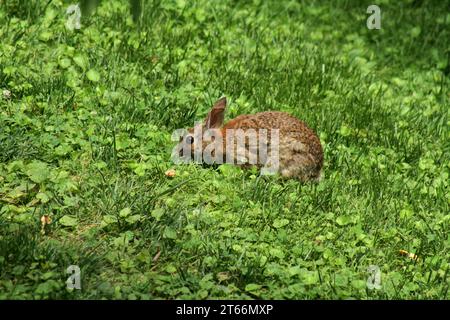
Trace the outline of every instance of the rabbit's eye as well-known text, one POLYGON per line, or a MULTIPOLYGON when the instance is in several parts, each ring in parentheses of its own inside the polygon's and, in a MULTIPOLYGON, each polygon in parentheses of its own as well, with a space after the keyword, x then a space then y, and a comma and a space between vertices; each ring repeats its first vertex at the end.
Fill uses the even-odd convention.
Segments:
POLYGON ((194 142, 194 137, 191 136, 187 136, 186 140, 187 144, 193 144, 194 142))

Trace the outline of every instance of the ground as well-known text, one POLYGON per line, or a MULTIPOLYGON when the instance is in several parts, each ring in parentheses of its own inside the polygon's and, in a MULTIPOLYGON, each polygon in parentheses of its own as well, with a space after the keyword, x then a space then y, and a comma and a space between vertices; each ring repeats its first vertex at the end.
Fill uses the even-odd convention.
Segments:
POLYGON ((80 29, 68 30, 66 11, 71 2, 9 0, 0 5, 0 267, 0 299, 174 299, 256 299, 448 299, 450 247, 450 195, 449 64, 450 14, 445 1, 376 1, 381 10, 381 30, 367 28, 367 1, 159 1, 145 1, 140 18, 133 20, 128 1, 103 1, 89 16, 83 12, 80 29), (229 100, 226 121, 240 114, 271 110, 287 111, 306 122, 320 137, 325 152, 324 177, 320 183, 300 183, 230 166, 175 165, 171 159, 171 133, 203 119, 214 101, 225 94, 229 100), (81 289, 66 287, 69 265, 80 266, 81 289))

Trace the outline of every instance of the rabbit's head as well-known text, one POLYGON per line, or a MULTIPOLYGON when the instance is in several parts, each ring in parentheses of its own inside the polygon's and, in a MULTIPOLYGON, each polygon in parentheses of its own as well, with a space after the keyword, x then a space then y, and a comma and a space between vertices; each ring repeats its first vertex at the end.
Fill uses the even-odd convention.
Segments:
POLYGON ((183 150, 190 150, 190 159, 195 159, 194 155, 197 152, 201 152, 218 137, 222 137, 222 133, 221 128, 223 124, 226 105, 227 101, 225 96, 215 103, 204 121, 196 124, 193 128, 189 128, 184 136, 180 140, 181 147, 180 152, 180 157, 189 157, 183 154, 183 150))

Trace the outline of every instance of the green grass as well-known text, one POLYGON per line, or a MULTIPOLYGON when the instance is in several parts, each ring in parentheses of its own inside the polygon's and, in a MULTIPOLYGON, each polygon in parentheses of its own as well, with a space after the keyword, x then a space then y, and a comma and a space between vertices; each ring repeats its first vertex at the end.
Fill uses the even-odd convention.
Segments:
POLYGON ((377 1, 382 11, 381 30, 366 29, 366 7, 373 3, 311 1, 145 1, 141 20, 134 24, 127 1, 105 1, 89 16, 82 16, 82 29, 71 32, 65 28, 67 1, 36 1, 0 0, 0 89, 11 90, 11 97, 0 96, 0 299, 144 299, 203 298, 254 299, 448 299, 450 247, 449 182, 450 162, 449 93, 450 15, 444 1, 377 1), (226 120, 241 114, 269 110, 283 110, 300 117, 319 133, 325 152, 325 178, 318 184, 303 184, 229 166, 174 165, 170 158, 172 148, 171 133, 202 119, 214 101, 223 94, 230 99, 226 120), (82 290, 66 290, 67 266, 81 266, 82 290), (381 290, 369 290, 366 285, 370 264, 381 269, 381 290), (41 216, 48 215, 53 221, 41 231, 41 216), (398 252, 403 249, 420 257, 416 262, 398 252), (171 180, 164 173, 169 167, 177 171, 171 180))

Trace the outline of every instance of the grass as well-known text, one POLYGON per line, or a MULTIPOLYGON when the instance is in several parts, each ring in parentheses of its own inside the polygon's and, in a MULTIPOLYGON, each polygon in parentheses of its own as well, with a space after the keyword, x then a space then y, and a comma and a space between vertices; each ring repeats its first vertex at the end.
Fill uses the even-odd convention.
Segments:
POLYGON ((382 11, 381 30, 366 29, 366 9, 371 3, 312 1, 151 1, 143 3, 141 20, 134 22, 127 1, 105 1, 89 16, 83 14, 81 30, 70 31, 65 28, 67 1, 34 1, 2 0, 0 4, 0 89, 11 91, 0 98, 0 299, 174 299, 256 299, 448 299, 450 173, 449 64, 450 15, 444 1, 377 1, 382 11), (213 101, 224 94, 230 100, 226 118, 266 110, 284 110, 302 119, 319 133, 325 152, 325 178, 318 184, 302 184, 294 180, 285 181, 230 166, 174 165, 169 158, 173 147, 171 133, 204 118, 213 101), (80 265, 82 290, 66 289, 66 268, 70 265, 80 265), (371 264, 380 267, 381 289, 370 290, 366 284, 371 264), (400 254, 401 249, 419 256, 416 260, 400 254), (174 167, 176 174, 171 180, 163 172, 174 167), (51 217, 51 223, 41 227, 42 216, 51 217))

